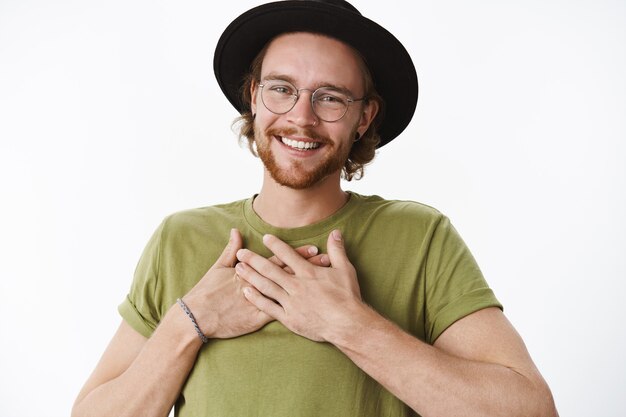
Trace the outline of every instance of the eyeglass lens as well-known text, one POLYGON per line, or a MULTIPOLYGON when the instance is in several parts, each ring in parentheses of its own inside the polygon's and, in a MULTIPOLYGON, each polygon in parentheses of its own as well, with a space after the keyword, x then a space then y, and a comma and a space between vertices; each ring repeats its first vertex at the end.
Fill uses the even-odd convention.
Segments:
MULTIPOLYGON (((295 105, 299 97, 299 91, 292 85, 286 81, 276 80, 270 80, 263 83, 261 87, 261 97, 264 104, 269 111, 278 114, 284 114, 290 111, 295 105)), ((337 121, 345 115, 349 104, 349 100, 347 96, 329 87, 321 87, 314 91, 312 95, 311 100, 313 111, 319 119, 329 122, 337 121)))

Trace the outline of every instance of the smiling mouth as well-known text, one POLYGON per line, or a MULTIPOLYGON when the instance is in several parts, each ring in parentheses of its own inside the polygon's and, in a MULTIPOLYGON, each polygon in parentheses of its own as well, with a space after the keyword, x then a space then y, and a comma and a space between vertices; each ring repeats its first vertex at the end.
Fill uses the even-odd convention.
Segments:
POLYGON ((303 151, 316 149, 321 146, 321 142, 315 142, 303 141, 293 140, 285 137, 279 136, 278 139, 284 144, 290 148, 303 151))

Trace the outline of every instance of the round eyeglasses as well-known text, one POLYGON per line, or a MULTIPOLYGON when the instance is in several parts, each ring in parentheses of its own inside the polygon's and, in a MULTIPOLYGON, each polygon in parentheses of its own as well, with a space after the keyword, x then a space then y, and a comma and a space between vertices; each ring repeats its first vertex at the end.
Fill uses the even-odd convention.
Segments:
MULTIPOLYGON (((311 104, 314 114, 321 120, 328 122, 335 122, 341 119, 347 112, 350 103, 366 100, 366 96, 358 99, 353 99, 338 89, 333 87, 320 87, 313 91, 311 95, 311 104)), ((294 107, 300 96, 300 92, 304 90, 311 91, 310 89, 298 89, 289 82, 282 80, 266 80, 263 84, 259 84, 262 102, 269 111, 275 114, 286 114, 294 107)))

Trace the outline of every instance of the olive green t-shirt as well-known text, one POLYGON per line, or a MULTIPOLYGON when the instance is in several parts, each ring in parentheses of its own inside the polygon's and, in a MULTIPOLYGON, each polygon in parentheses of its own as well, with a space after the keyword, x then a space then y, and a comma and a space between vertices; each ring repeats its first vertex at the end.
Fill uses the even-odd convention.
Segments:
MULTIPOLYGON (((129 294, 119 308, 122 317, 142 335, 149 337, 169 308, 193 287, 213 264, 227 243, 231 227, 239 229, 244 239, 244 246, 264 256, 272 256, 262 243, 262 236, 270 232, 294 247, 312 243, 325 252, 328 234, 334 229, 341 229, 347 254, 356 269, 363 300, 380 313, 417 338, 430 344, 450 325, 468 314, 487 307, 501 306, 487 285, 472 255, 447 218, 433 208, 415 202, 385 200, 377 196, 364 196, 350 192, 350 200, 335 214, 313 225, 289 229, 278 228, 265 223, 252 209, 253 198, 232 203, 180 212, 167 217, 152 236, 138 264, 129 294)), ((290 417, 411 416, 416 414, 360 369, 331 344, 314 342, 294 334, 275 320, 254 333, 231 339, 216 339, 203 346, 176 405, 176 416, 183 417, 290 417)))

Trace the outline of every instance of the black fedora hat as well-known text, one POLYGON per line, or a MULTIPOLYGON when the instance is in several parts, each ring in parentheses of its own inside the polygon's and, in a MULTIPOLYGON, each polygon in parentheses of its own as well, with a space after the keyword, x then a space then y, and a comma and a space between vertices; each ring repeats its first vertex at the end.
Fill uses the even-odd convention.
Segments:
POLYGON ((347 43, 360 52, 372 74, 376 89, 385 101, 386 109, 384 117, 379 128, 381 139, 379 148, 397 137, 408 125, 414 113, 417 102, 418 92, 417 76, 414 65, 407 51, 397 38, 381 26, 360 14, 357 9, 344 0, 288 0, 268 3, 249 10, 238 17, 226 28, 218 42, 214 57, 214 70, 219 86, 233 106, 241 113, 250 109, 241 101, 240 90, 243 77, 249 72, 251 63, 266 43, 281 33, 292 32, 312 32, 324 34, 347 43))

